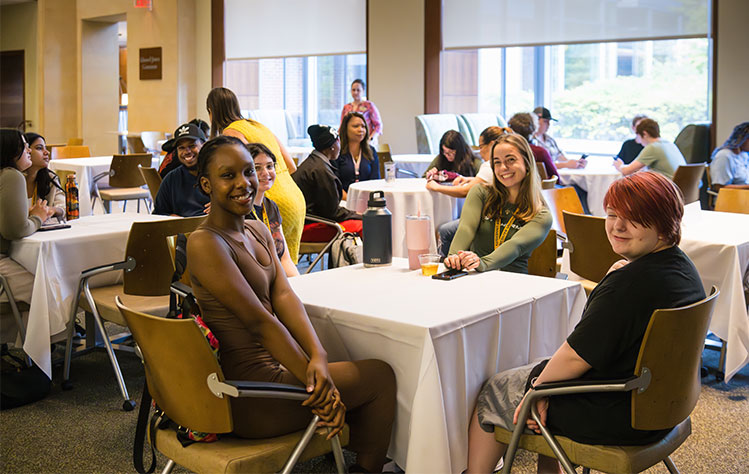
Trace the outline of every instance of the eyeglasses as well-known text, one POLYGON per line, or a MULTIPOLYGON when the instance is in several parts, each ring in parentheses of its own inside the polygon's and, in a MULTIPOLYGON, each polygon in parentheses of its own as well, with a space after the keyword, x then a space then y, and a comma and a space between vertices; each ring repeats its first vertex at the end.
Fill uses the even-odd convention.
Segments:
POLYGON ((271 162, 264 165, 255 165, 255 171, 258 175, 261 171, 265 170, 267 173, 275 172, 276 167, 275 163, 271 162))

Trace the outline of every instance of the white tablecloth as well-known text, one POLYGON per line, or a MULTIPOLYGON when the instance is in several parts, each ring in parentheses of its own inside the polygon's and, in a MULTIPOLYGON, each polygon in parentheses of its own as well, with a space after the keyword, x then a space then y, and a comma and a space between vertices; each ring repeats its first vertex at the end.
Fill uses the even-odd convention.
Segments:
POLYGON ((449 282, 423 277, 419 271, 408 271, 406 259, 395 259, 392 267, 366 268, 360 265, 320 272, 289 279, 292 287, 303 303, 331 361, 376 358, 390 363, 396 375, 397 385, 396 417, 389 455, 409 473, 459 473, 466 467, 468 426, 478 392, 484 381, 499 371, 525 364, 537 358, 552 355, 579 321, 585 301, 584 290, 575 282, 496 271, 471 275, 449 282))
MULTIPOLYGON (((51 160, 49 164, 49 168, 56 172, 60 170, 71 172, 75 172, 79 190, 79 208, 80 216, 88 216, 93 214, 93 209, 91 199, 91 192, 93 188, 93 178, 100 173, 108 171, 111 165, 112 156, 99 156, 97 157, 62 159, 51 160)), ((97 183, 100 189, 108 187, 108 177, 104 177, 97 183)), ((160 158, 153 158, 152 166, 158 168, 160 158)))
POLYGON ((415 173, 421 178, 427 170, 428 165, 432 162, 435 157, 435 154, 400 154, 398 155, 392 155, 392 159, 396 164, 397 169, 411 171, 415 173))
MULTIPOLYGON (((11 243, 9 256, 35 276, 31 300, 24 350, 47 375, 51 376, 50 337, 64 331, 70 314, 72 302, 82 271, 96 266, 120 261, 124 258, 127 238, 132 223, 136 221, 163 220, 169 217, 128 212, 84 217, 69 222, 72 228, 36 233, 11 243)), ((91 287, 113 284, 121 279, 121 272, 111 272, 91 279, 91 287)))
POLYGON ((291 157, 297 159, 297 164, 299 164, 307 158, 311 153, 314 149, 313 147, 297 146, 288 146, 287 149, 291 157))
POLYGON ((346 204, 347 208, 362 213, 366 210, 370 191, 384 191, 388 210, 392 213, 392 233, 393 257, 408 257, 405 229, 406 225, 406 216, 419 214, 431 216, 432 224, 430 251, 436 253, 436 241, 434 237, 434 230, 444 223, 458 218, 462 207, 463 199, 458 199, 436 192, 426 190, 426 180, 420 178, 400 179, 391 184, 382 179, 365 181, 351 184, 349 188, 346 204))
MULTIPOLYGON (((743 290, 743 277, 749 269, 749 215, 704 211, 699 208, 699 202, 687 206, 682 223, 682 238, 679 246, 694 263, 700 274, 706 294, 715 284, 720 290, 709 329, 721 338, 727 341, 725 367, 725 379, 727 383, 745 364, 749 363, 749 317, 743 290)), ((570 280, 575 280, 580 278, 569 270, 569 253, 565 248, 561 272, 569 275, 570 280)))
POLYGON ((588 193, 587 201, 589 209, 592 215, 598 216, 602 217, 606 215, 603 205, 603 199, 610 185, 622 176, 620 172, 613 167, 613 160, 609 157, 592 156, 587 158, 588 163, 586 167, 582 169, 574 169, 562 168, 558 169, 560 177, 560 183, 564 185, 577 185, 588 193))

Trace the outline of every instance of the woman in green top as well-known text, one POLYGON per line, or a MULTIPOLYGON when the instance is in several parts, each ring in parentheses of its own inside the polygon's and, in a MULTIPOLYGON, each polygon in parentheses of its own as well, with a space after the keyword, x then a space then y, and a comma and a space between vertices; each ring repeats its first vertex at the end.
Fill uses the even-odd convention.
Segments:
POLYGON ((475 186, 469 191, 462 212, 459 227, 444 263, 449 268, 484 271, 497 269, 527 274, 527 261, 532 251, 544 241, 552 224, 552 217, 542 197, 540 179, 536 169, 534 156, 526 140, 518 134, 507 134, 499 137, 492 146, 492 160, 494 175, 493 184, 475 186))
POLYGON ((443 134, 440 141, 439 148, 439 153, 429 165, 424 175, 426 179, 433 179, 438 172, 443 170, 456 173, 462 176, 473 177, 477 174, 482 162, 481 158, 474 155, 470 147, 460 133, 454 130, 449 130, 443 134))

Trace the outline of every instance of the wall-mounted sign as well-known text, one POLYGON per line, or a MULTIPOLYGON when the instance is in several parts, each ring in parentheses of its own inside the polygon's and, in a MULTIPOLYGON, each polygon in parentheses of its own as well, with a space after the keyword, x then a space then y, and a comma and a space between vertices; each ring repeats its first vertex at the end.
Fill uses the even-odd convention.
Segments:
POLYGON ((157 47, 155 48, 141 48, 139 56, 140 64, 139 62, 140 78, 141 80, 162 79, 162 47, 157 47))
POLYGON ((152 8, 152 0, 134 0, 134 7, 137 8, 145 8, 149 10, 153 9, 152 8))

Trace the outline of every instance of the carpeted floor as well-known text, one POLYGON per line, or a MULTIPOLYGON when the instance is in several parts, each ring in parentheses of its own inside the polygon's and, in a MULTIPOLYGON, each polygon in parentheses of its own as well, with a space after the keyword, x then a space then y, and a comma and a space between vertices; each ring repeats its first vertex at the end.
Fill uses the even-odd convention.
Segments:
MULTIPOLYGON (((42 401, 27 406, 0 412, 0 462, 3 473, 119 473, 134 472, 132 461, 132 440, 138 411, 122 412, 121 401, 105 352, 98 351, 73 360, 72 379, 75 385, 72 391, 61 391, 61 367, 55 367, 52 393, 42 401)), ((683 473, 749 473, 749 367, 745 367, 729 384, 716 382, 713 375, 704 378, 701 398, 692 416, 694 433, 672 457, 683 473)), ((131 396, 138 401, 142 390, 143 371, 139 361, 133 354, 120 352, 119 356, 131 396)), ((334 464, 324 457, 297 466, 296 472, 334 472, 334 464)), ((520 473, 535 472, 535 456, 521 451, 513 471, 520 473)), ((717 354, 705 350, 706 365, 717 367, 717 354)), ((646 471, 654 473, 668 472, 660 465, 646 471)), ((158 468, 162 469, 166 461, 160 456, 158 468)), ((346 458, 349 464, 354 461, 349 452, 346 458)), ((179 467, 174 472, 188 472, 179 467)))

